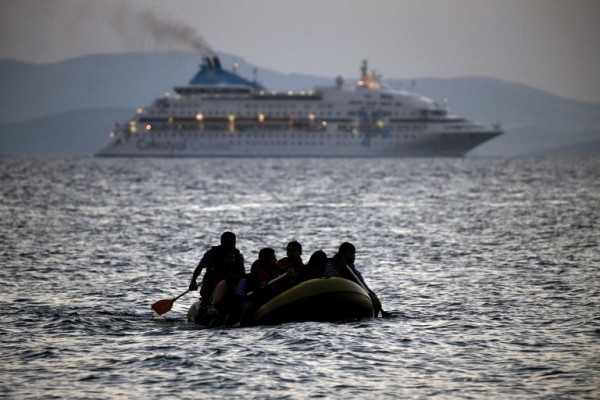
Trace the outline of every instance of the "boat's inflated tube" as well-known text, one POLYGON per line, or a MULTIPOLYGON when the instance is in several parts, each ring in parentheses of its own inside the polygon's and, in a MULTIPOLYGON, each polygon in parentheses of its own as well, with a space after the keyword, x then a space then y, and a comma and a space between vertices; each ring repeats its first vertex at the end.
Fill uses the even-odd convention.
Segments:
POLYGON ((374 317, 373 304, 367 292, 357 284, 347 279, 334 277, 313 279, 299 284, 278 295, 260 307, 252 317, 250 323, 254 325, 265 324, 273 324, 296 321, 337 321, 368 317, 374 317))

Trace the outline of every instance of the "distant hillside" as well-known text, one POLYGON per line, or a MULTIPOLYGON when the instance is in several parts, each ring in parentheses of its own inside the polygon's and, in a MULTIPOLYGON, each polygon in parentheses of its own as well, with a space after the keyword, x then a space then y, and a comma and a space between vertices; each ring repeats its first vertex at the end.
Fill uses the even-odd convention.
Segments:
MULTIPOLYGON (((201 59, 198 54, 175 53, 138 53, 95 55, 77 58, 58 63, 38 65, 7 60, 0 61, 0 84, 4 93, 0 100, 0 154, 68 155, 92 154, 107 143, 109 132, 115 121, 126 121, 137 107, 143 107, 175 86, 186 84, 196 72, 201 59)), ((451 113, 488 123, 500 122, 505 130, 505 134, 475 149, 471 154, 482 155, 515 156, 559 151, 563 149, 573 152, 582 143, 583 149, 590 150, 583 144, 600 141, 600 105, 574 101, 526 86, 484 77, 467 77, 451 79, 395 79, 384 77, 385 81, 392 86, 415 91, 440 102, 447 98, 451 113)), ((238 60, 240 75, 252 80, 256 77, 267 88, 275 90, 297 90, 333 84, 335 77, 318 77, 296 74, 288 75, 261 68, 254 74, 254 67, 241 58, 221 53, 222 64, 227 68, 238 60)), ((355 77, 344 77, 347 83, 356 81, 355 77)))
MULTIPOLYGON (((441 101, 448 98, 448 105, 452 113, 477 120, 481 119, 493 122, 501 122, 506 128, 543 127, 558 129, 568 129, 585 130, 594 125, 600 129, 600 104, 593 104, 567 99, 524 85, 493 79, 481 77, 463 77, 451 79, 435 79, 431 78, 417 80, 415 91, 441 101)), ((401 81, 404 87, 408 87, 405 81, 401 81)))
MULTIPOLYGON (((561 128, 561 129, 539 126, 526 126, 528 127, 508 128, 504 134, 494 139, 479 146, 470 152, 469 155, 476 156, 523 156, 556 155, 560 153, 562 148, 567 153, 573 155, 576 148, 584 150, 585 155, 589 155, 594 152, 594 147, 585 149, 583 145, 600 141, 600 130, 572 130, 561 128)), ((595 153, 600 157, 600 152, 595 153)))
POLYGON ((0 97, 0 122, 15 122, 73 110, 109 107, 129 107, 134 109, 150 101, 155 97, 162 94, 176 83, 185 82, 194 72, 196 65, 183 54, 147 54, 137 53, 125 55, 102 55, 77 58, 58 63, 38 65, 11 61, 0 61, 0 84, 6 96, 0 97))
POLYGON ((567 145, 555 148, 546 149, 546 150, 538 155, 553 156, 591 156, 596 157, 600 155, 600 139, 596 139, 596 140, 588 142, 581 143, 573 145, 567 145))
POLYGON ((92 155, 109 143, 109 134, 116 121, 126 121, 133 113, 134 109, 105 108, 107 109, 98 108, 60 113, 38 118, 25 122, 0 124, 0 153, 4 155, 60 156, 79 155, 92 155))
MULTIPOLYGON (((202 60, 198 54, 180 53, 156 53, 103 54, 80 57, 57 63, 39 65, 8 60, 0 61, 0 82, 4 95, 0 99, 0 122, 16 122, 40 117, 52 114, 81 109, 116 107, 128 107, 134 109, 147 105, 155 98, 163 95, 175 86, 186 85, 196 73, 202 60)), ((288 76, 259 68, 256 79, 272 90, 300 90, 326 81, 322 78, 297 75, 288 76)), ((240 66, 238 72, 248 79, 254 79, 253 67, 239 58, 224 54, 220 56, 225 67, 229 68, 236 59, 240 66)), ((328 84, 334 83, 332 78, 326 80, 328 84)))

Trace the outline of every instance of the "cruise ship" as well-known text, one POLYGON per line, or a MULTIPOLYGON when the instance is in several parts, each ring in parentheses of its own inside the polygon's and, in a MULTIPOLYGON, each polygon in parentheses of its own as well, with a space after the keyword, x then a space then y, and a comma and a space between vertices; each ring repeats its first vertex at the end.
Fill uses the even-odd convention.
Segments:
POLYGON ((235 66, 231 71, 224 68, 217 56, 204 57, 199 70, 187 85, 175 87, 174 94, 155 99, 150 106, 139 109, 129 121, 116 125, 110 136, 110 143, 95 155, 100 156, 133 157, 147 156, 154 157, 365 157, 462 156, 468 151, 502 133, 500 126, 487 126, 459 117, 450 115, 445 107, 426 97, 386 86, 379 75, 368 71, 367 61, 362 61, 360 79, 356 84, 346 85, 340 76, 328 87, 319 87, 304 91, 274 92, 268 90, 257 82, 246 79, 238 74, 235 66))

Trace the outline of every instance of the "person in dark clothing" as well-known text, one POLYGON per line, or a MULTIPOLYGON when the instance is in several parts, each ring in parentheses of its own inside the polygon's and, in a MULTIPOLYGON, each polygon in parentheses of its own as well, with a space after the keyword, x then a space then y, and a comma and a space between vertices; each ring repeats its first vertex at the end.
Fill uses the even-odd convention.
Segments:
POLYGON ((304 270, 304 266, 302 258, 302 246, 298 241, 294 240, 287 244, 286 251, 286 257, 283 258, 277 261, 275 277, 287 274, 285 278, 278 284, 279 290, 291 287, 298 282, 299 275, 304 270))
POLYGON ((324 277, 324 268, 328 261, 326 253, 322 250, 318 250, 313 253, 309 259, 308 263, 304 267, 300 274, 298 279, 300 282, 308 280, 313 279, 324 277))
POLYGON ((372 301, 376 317, 381 312, 383 316, 382 304, 374 292, 368 287, 361 274, 354 266, 355 256, 355 249, 354 245, 348 242, 344 242, 340 246, 336 255, 330 260, 326 264, 324 273, 325 277, 331 277, 336 276, 345 278, 354 281, 365 289, 369 295, 372 301))
POLYGON ((268 284, 276 278, 277 268, 276 269, 277 260, 275 255, 275 251, 271 248, 264 248, 259 251, 258 259, 252 264, 250 273, 246 275, 245 279, 246 289, 242 303, 243 311, 240 320, 240 325, 245 325, 249 317, 264 303, 277 294, 277 288, 275 284, 268 284))
POLYGON ((274 292, 272 287, 269 286, 269 282, 278 276, 276 267, 277 263, 275 252, 272 248, 264 248, 260 250, 258 259, 252 264, 250 274, 247 276, 248 284, 247 288, 249 292, 261 293, 263 297, 269 297, 274 292))
POLYGON ((239 303, 236 292, 239 282, 244 276, 245 272, 236 261, 236 253, 233 251, 225 251, 223 257, 219 262, 219 267, 214 279, 217 283, 212 293, 211 299, 212 303, 210 309, 211 313, 219 315, 225 315, 230 313, 239 311, 239 303))
POLYGON ((224 232, 221 237, 219 246, 214 246, 205 253, 193 273, 188 290, 194 291, 198 289, 197 279, 204 268, 206 270, 200 288, 200 307, 205 308, 211 305, 213 293, 218 283, 230 274, 232 280, 235 275, 238 280, 245 275, 244 257, 236 247, 236 237, 234 233, 230 232, 224 232), (225 266, 226 255, 233 254, 235 259, 232 266, 225 266))

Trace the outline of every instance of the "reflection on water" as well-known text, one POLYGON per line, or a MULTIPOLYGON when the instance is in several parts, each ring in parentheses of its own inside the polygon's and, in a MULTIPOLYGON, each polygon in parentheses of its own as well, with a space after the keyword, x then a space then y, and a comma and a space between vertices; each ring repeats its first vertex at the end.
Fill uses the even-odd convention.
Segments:
POLYGON ((276 159, 147 160, 67 159, 35 160, 0 159, 0 260, 2 359, 2 391, 10 398, 84 397, 209 398, 232 396, 247 398, 418 398, 429 397, 598 398, 600 318, 599 258, 600 168, 599 160, 539 159, 280 160, 276 159), (192 293, 180 298, 165 317, 153 317, 149 305, 162 298, 174 297, 186 289, 192 271, 205 249, 217 242, 223 230, 234 230, 249 267, 261 247, 273 246, 281 257, 289 239, 301 240, 306 255, 321 248, 331 256, 341 241, 352 241, 357 247, 357 265, 394 318, 333 324, 309 323, 238 329, 206 329, 185 323, 185 310, 196 298, 192 293))

